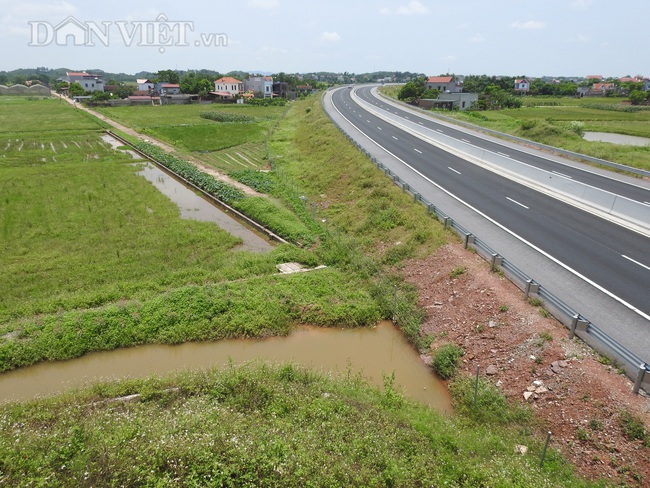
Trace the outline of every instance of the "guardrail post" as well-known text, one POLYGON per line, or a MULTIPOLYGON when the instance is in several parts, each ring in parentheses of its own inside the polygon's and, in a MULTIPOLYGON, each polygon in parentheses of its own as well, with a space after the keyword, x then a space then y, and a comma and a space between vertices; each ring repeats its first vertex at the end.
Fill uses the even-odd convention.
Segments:
POLYGON ((452 222, 452 219, 449 217, 445 217, 444 220, 444 228, 446 229, 451 226, 452 222))
POLYGON ((539 291, 539 284, 535 283, 532 279, 530 279, 526 281, 525 297, 528 298, 532 292, 532 294, 537 294, 539 291))
POLYGON ((570 328, 570 333, 569 338, 572 339, 575 337, 575 333, 578 321, 580 317, 579 314, 575 314, 573 317, 570 328))
POLYGON ((638 394, 642 383, 643 383, 646 372, 646 365, 642 363, 639 367, 639 369, 633 389, 633 393, 638 394))
POLYGON ((407 183, 403 183, 402 188, 403 191, 406 192, 409 190, 409 185, 407 183))
POLYGON ((492 254, 491 261, 491 269, 494 270, 503 264, 503 257, 498 254, 494 253, 496 254, 492 254))
POLYGON ((414 198, 414 202, 418 202, 420 199, 420 194, 416 192, 414 192, 413 195, 414 198))
POLYGON ((475 240, 475 236, 470 233, 466 233, 465 235, 464 244, 465 249, 466 249, 470 246, 468 245, 474 244, 475 240))
POLYGON ((433 204, 429 204, 428 206, 427 204, 427 213, 430 214, 430 215, 435 213, 435 206, 433 204))

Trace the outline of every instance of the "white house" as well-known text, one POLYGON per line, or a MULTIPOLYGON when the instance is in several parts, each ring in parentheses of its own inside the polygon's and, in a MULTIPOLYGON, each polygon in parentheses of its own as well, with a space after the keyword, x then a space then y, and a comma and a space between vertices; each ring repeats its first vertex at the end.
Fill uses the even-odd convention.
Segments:
POLYGON ((523 93, 525 94, 529 92, 530 88, 530 82, 526 79, 516 79, 514 83, 514 89, 516 92, 523 93))
POLYGON ((88 92, 100 91, 104 92, 104 86, 103 75, 95 75, 84 72, 66 72, 66 77, 61 78, 71 84, 75 83, 79 83, 84 90, 88 92))
POLYGON ((137 90, 140 91, 149 91, 154 89, 155 85, 155 83, 154 83, 148 79, 137 79, 136 81, 138 86, 137 90))
POLYGON ((223 77, 214 81, 215 87, 215 93, 223 98, 231 98, 244 92, 244 83, 237 79, 230 77, 223 77))

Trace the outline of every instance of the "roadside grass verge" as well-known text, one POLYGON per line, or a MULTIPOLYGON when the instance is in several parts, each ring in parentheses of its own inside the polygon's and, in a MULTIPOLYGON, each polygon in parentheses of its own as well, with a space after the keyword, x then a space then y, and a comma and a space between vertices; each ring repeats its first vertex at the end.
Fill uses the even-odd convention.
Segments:
POLYGON ((331 232, 343 234, 357 243, 364 252, 370 252, 380 258, 392 252, 394 248, 406 249, 403 255, 419 256, 430 252, 446 242, 446 235, 441 226, 428 216, 424 207, 413 203, 413 199, 393 185, 371 161, 351 144, 329 120, 323 110, 319 98, 311 97, 293 103, 286 117, 273 132, 268 143, 272 166, 279 180, 293 187, 293 193, 304 197, 304 208, 318 220, 324 220, 331 232))
POLYGON ((383 391, 370 386, 358 376, 327 377, 291 364, 274 365, 254 363, 244 366, 167 377, 102 384, 56 398, 0 407, 0 480, 9 485, 47 484, 66 486, 366 486, 462 486, 579 487, 606 486, 579 479, 555 451, 549 450, 544 468, 538 468, 542 444, 519 430, 488 421, 467 427, 464 417, 447 417, 405 399, 387 380, 383 391), (515 453, 517 444, 530 446, 527 457, 515 453), (129 402, 113 399, 133 394, 140 395, 129 402))

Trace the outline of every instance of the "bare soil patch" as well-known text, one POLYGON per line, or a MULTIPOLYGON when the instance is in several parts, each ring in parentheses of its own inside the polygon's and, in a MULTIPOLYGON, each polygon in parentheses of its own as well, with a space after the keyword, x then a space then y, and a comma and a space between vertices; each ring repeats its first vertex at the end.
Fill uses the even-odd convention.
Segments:
MULTIPOLYGON (((539 438, 544 439, 546 430, 552 431, 552 445, 563 452, 582 475, 592 479, 604 478, 631 486, 650 486, 650 449, 641 442, 628 440, 621 426, 621 414, 626 411, 642 419, 647 429, 650 424, 650 398, 646 395, 632 394, 632 382, 618 372, 615 367, 601 364, 601 357, 580 340, 568 340, 568 329, 551 317, 544 317, 541 309, 528 304, 522 291, 504 277, 490 271, 489 265, 479 256, 454 243, 447 245, 428 258, 408 261, 403 269, 407 281, 417 285, 420 303, 428 312, 420 334, 436 336, 431 351, 450 341, 465 349, 460 374, 474 375, 478 365, 482 376, 497 384, 510 400, 529 403, 541 422, 539 438)), ((422 359, 430 361, 430 354, 425 354, 422 359)))

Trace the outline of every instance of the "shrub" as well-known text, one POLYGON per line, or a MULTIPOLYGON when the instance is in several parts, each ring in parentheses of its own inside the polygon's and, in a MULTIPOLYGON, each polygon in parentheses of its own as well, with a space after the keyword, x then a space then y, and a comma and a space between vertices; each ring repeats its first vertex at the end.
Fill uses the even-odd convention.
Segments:
POLYGON ((254 122, 256 121, 255 117, 250 116, 242 114, 236 114, 225 112, 217 111, 219 112, 205 112, 199 115, 200 117, 217 122, 226 123, 237 123, 254 122))
POLYGON ((449 379, 454 376, 457 371, 460 357, 464 354, 463 349, 454 344, 447 344, 442 346, 434 352, 432 367, 442 379, 449 379))

